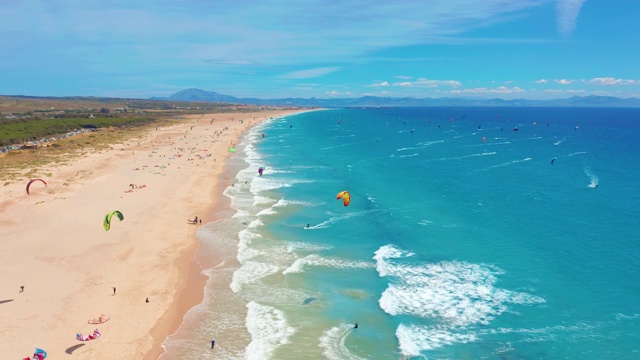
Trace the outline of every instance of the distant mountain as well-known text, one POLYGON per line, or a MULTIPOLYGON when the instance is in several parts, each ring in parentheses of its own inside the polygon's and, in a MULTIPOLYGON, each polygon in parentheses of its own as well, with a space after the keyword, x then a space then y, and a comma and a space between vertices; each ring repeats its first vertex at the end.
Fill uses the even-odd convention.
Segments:
POLYGON ((179 92, 173 94, 167 98, 152 98, 152 100, 163 100, 178 101, 201 102, 211 102, 234 103, 238 103, 240 99, 236 98, 232 96, 220 94, 212 91, 205 91, 200 89, 190 88, 192 89, 183 90, 179 92))
POLYGON ((483 106, 506 107, 522 106, 539 107, 640 107, 640 98, 629 98, 625 99, 606 96, 588 96, 582 97, 576 96, 564 99, 544 100, 536 100, 520 99, 506 100, 498 98, 492 99, 437 98, 416 98, 410 97, 400 98, 367 96, 356 98, 323 99, 311 98, 307 99, 301 98, 269 99, 245 98, 237 98, 232 96, 220 94, 216 92, 192 88, 178 92, 168 97, 155 97, 150 100, 162 100, 196 102, 213 102, 241 104, 287 106, 314 107, 382 107, 387 106, 391 107, 398 106, 483 106))

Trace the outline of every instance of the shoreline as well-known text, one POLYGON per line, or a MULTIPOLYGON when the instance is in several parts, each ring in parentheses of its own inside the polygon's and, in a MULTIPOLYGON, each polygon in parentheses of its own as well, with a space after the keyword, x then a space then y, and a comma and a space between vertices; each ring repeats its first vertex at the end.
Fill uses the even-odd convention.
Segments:
POLYGON ((310 110, 266 110, 257 112, 192 115, 159 131, 150 129, 140 139, 113 145, 111 149, 78 156, 69 165, 46 165, 38 172, 47 175, 47 187, 33 188, 31 195, 25 195, 22 182, 7 182, 0 189, 0 239, 0 271, 13 276, 0 278, 0 309, 4 320, 0 327, 0 352, 9 357, 21 358, 32 353, 34 347, 44 348, 51 355, 66 353, 82 358, 106 359, 143 357, 156 360, 164 351, 161 344, 179 328, 188 310, 202 301, 207 277, 197 261, 199 242, 196 235, 197 227, 184 226, 184 217, 205 214, 207 222, 214 218, 216 206, 225 203, 220 189, 224 189, 225 165, 229 157, 227 147, 238 142, 248 129, 271 117, 285 116, 310 110), (115 222, 107 233, 100 225, 105 211, 122 210, 125 220, 115 222), (98 327, 103 334, 99 339, 83 342, 74 339, 74 333, 88 333, 98 327), (112 320, 100 325, 87 325, 87 320, 106 312, 112 320), (197 192, 208 188, 208 197, 197 192), (213 115, 216 121, 201 121, 213 115))
MULTIPOLYGON (((180 289, 174 298, 172 305, 167 312, 165 321, 159 320, 152 330, 155 334, 153 347, 145 359, 154 360, 165 360, 170 359, 163 346, 165 341, 171 336, 176 334, 184 323, 187 313, 194 307, 202 303, 204 299, 206 284, 210 277, 202 272, 211 265, 202 265, 205 259, 198 259, 198 252, 203 247, 197 236, 198 228, 214 221, 229 218, 233 215, 233 211, 230 207, 231 201, 223 192, 235 176, 236 169, 231 169, 229 162, 230 156, 226 156, 223 167, 216 179, 216 184, 212 187, 210 195, 212 201, 204 213, 203 223, 196 228, 193 234, 194 241, 192 247, 184 252, 183 257, 175 261, 182 264, 180 268, 188 268, 187 272, 181 272, 180 289)), ((242 137, 246 135, 247 131, 259 124, 253 124, 242 132, 237 140, 240 141, 242 137)), ((211 259, 207 259, 212 263, 217 261, 211 259)))

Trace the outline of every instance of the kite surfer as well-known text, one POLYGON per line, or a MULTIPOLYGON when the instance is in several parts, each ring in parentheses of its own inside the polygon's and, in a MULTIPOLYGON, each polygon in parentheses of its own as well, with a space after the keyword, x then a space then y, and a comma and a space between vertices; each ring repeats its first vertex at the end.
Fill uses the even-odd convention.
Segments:
POLYGON ((356 321, 353 328, 356 329, 358 328, 358 322, 356 321))
POLYGON ((554 157, 551 161, 551 165, 553 165, 555 160, 557 159, 555 158, 554 157))

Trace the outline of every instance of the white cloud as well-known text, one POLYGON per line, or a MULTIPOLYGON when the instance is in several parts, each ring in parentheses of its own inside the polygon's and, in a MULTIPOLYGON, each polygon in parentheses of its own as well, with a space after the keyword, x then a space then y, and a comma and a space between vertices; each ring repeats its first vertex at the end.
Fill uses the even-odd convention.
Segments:
MULTIPOLYGON (((476 29, 507 21, 529 9, 541 6, 542 0, 446 0, 382 2, 350 1, 326 2, 290 0, 267 0, 253 3, 240 9, 233 0, 217 0, 213 6, 209 1, 195 0, 180 2, 161 0, 150 0, 146 7, 130 1, 108 1, 100 4, 81 0, 50 1, 34 0, 0 1, 0 14, 4 15, 0 27, 0 32, 19 34, 5 39, 0 45, 0 53, 23 48, 24 39, 30 39, 30 48, 37 48, 40 54, 50 48, 76 49, 88 53, 107 44, 125 52, 135 45, 147 45, 150 50, 163 46, 173 47, 171 59, 182 58, 201 60, 220 58, 221 54, 228 59, 246 59, 249 63, 272 64, 314 64, 342 61, 355 61, 357 57, 394 47, 454 41, 457 35, 476 29)), ((145 54, 141 61, 171 54, 158 49, 145 54)))
POLYGON ((283 78, 294 79, 300 79, 313 78, 325 75, 329 73, 334 72, 340 69, 339 67, 323 67, 319 68, 295 71, 284 75, 283 78))
POLYGON ((461 86, 461 82, 454 80, 432 80, 425 78, 421 78, 417 80, 412 82, 410 81, 393 83, 392 86, 407 87, 435 88, 441 86, 457 87, 461 86))
POLYGON ((606 77, 602 78, 594 78, 588 81, 589 83, 597 85, 625 85, 640 84, 640 81, 634 80, 617 79, 615 78, 609 77, 606 77))
POLYGON ((558 24, 558 29, 561 35, 566 37, 570 37, 576 26, 576 21, 579 14, 581 8, 585 0, 557 0, 557 7, 556 5, 558 24))
POLYGON ((468 89, 452 90, 449 92, 452 94, 506 94, 521 93, 526 91, 518 87, 509 88, 505 86, 500 86, 496 88, 483 88, 485 87, 468 89))
POLYGON ((409 80, 413 78, 414 77, 409 76, 397 75, 399 76, 395 76, 393 77, 399 79, 404 80, 409 80))
POLYGON ((535 83, 542 84, 544 84, 548 82, 549 81, 545 79, 542 79, 535 81, 535 83))
POLYGON ((583 90, 576 90, 566 89, 562 90, 552 89, 542 90, 543 93, 549 93, 560 94, 564 93, 573 94, 580 94, 587 93, 583 90))
POLYGON ((555 82, 562 85, 568 85, 574 82, 575 82, 575 80, 561 79, 557 79, 553 81, 555 82))
POLYGON ((384 87, 389 86, 389 83, 386 81, 384 81, 379 83, 375 83, 369 86, 373 87, 384 87))

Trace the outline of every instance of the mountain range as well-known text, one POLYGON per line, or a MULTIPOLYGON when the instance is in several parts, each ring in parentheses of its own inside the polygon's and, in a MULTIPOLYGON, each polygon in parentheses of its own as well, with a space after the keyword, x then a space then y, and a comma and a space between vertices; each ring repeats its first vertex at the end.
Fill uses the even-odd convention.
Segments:
POLYGON ((519 106, 526 107, 530 106, 551 107, 640 107, 640 98, 622 98, 606 96, 574 96, 569 98, 548 100, 540 100, 518 99, 506 100, 498 98, 490 99, 441 98, 387 97, 365 96, 357 98, 338 98, 334 99, 302 98, 269 99, 247 98, 239 98, 215 92, 192 88, 175 93, 168 97, 152 97, 151 100, 161 100, 195 102, 212 102, 259 105, 314 107, 375 107, 416 106, 489 106, 504 107, 519 106))

